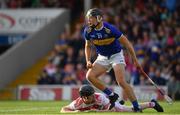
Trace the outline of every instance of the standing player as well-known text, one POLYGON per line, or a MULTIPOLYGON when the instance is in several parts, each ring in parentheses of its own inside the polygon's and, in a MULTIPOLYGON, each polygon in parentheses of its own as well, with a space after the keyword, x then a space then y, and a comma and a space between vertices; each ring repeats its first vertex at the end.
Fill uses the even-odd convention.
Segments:
POLYGON ((103 22, 103 15, 102 13, 99 9, 95 8, 89 10, 86 15, 86 18, 88 26, 85 28, 84 32, 84 36, 86 40, 85 47, 86 64, 88 69, 89 69, 87 73, 86 77, 94 86, 102 91, 107 95, 109 96, 110 101, 111 105, 110 109, 114 106, 114 102, 118 99, 119 96, 115 93, 114 93, 105 86, 98 78, 98 76, 99 76, 112 68, 113 68, 118 85, 120 85, 123 89, 132 103, 135 112, 141 111, 133 90, 130 85, 126 82, 124 74, 125 72, 125 62, 122 49, 121 46, 122 45, 128 50, 135 65, 140 71, 143 71, 142 68, 138 62, 135 52, 131 44, 125 36, 117 29, 112 25, 106 22, 103 22), (91 44, 95 45, 98 56, 94 63, 92 65, 91 58, 91 44))
MULTIPOLYGON (((108 109, 110 105, 109 99, 104 95, 100 93, 95 93, 95 91, 93 87, 89 85, 84 85, 79 89, 79 93, 80 97, 75 100, 68 105, 63 107, 62 106, 61 113, 65 113, 87 111, 94 111, 103 112, 107 111, 122 112, 131 112, 135 111, 133 109, 135 108, 131 107, 122 105, 118 102, 115 102, 115 105, 113 109, 111 110, 108 109)), ((157 101, 153 100, 150 101, 152 102, 147 102, 140 104, 141 108, 144 109, 149 108, 153 108, 158 112, 163 112, 163 108, 159 105, 157 101)))

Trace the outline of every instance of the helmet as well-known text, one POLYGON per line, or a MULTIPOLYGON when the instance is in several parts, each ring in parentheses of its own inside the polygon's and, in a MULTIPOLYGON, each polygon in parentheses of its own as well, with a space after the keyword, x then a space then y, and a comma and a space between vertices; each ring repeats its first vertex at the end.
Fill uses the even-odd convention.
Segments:
POLYGON ((86 17, 90 17, 91 16, 95 17, 100 16, 102 17, 103 15, 102 11, 97 8, 91 8, 93 9, 89 9, 86 15, 86 17))
POLYGON ((80 87, 79 92, 79 93, 81 97, 84 96, 89 96, 94 94, 95 92, 94 88, 90 85, 84 85, 80 87))
POLYGON ((93 18, 94 16, 97 20, 97 23, 95 24, 90 25, 89 28, 90 26, 93 30, 99 23, 100 25, 100 23, 102 20, 103 13, 101 12, 102 11, 96 8, 92 8, 94 9, 89 9, 86 15, 86 17, 87 19, 92 16, 93 18))

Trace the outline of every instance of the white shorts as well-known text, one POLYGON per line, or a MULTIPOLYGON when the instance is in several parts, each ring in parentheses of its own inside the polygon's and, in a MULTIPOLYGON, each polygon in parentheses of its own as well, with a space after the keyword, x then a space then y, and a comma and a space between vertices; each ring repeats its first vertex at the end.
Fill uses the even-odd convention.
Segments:
POLYGON ((106 69, 107 67, 108 73, 112 68, 112 67, 118 64, 123 64, 125 67, 126 65, 124 57, 122 49, 121 52, 114 54, 109 58, 106 56, 105 56, 98 54, 98 56, 94 63, 100 64, 101 65, 105 67, 106 69))

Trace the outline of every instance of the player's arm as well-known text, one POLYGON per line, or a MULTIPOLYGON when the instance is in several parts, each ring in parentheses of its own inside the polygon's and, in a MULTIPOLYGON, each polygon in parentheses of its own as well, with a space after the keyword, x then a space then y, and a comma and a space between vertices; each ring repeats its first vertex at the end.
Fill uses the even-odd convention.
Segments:
POLYGON ((122 33, 123 32, 121 32, 116 28, 113 26, 111 27, 112 33, 115 37, 116 38, 120 38, 118 39, 121 45, 122 44, 129 52, 133 60, 134 64, 138 67, 140 67, 140 66, 137 59, 135 52, 133 47, 129 41, 122 33))
POLYGON ((106 109, 108 110, 97 110, 97 109, 85 111, 83 112, 115 112, 115 109, 113 108, 110 110, 106 109))
POLYGON ((91 44, 90 40, 86 40, 85 45, 85 56, 86 58, 87 68, 91 68, 92 67, 91 58, 91 44))
POLYGON ((60 112, 63 113, 72 113, 81 112, 78 110, 74 110, 69 107, 69 106, 66 106, 62 107, 60 112))
POLYGON ((127 38, 123 35, 121 35, 121 37, 119 39, 120 42, 129 52, 135 65, 138 69, 140 69, 141 72, 142 68, 140 64, 139 65, 138 60, 135 53, 134 49, 132 45, 127 38))

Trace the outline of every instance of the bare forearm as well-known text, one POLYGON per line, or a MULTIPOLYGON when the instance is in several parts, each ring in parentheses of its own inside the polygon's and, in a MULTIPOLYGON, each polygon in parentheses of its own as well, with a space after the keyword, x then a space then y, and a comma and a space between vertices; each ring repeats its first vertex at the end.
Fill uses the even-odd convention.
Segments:
POLYGON ((85 52, 86 62, 90 61, 91 59, 91 50, 90 46, 85 46, 85 52))
POLYGON ((66 108, 62 108, 60 112, 63 113, 75 113, 80 111, 78 110, 73 110, 66 108))
POLYGON ((128 50, 130 54, 133 61, 137 61, 137 58, 133 47, 131 43, 127 43, 129 44, 125 46, 128 50))
POLYGON ((61 113, 76 113, 81 111, 76 110, 74 111, 61 111, 61 113))
POLYGON ((138 61, 137 60, 137 59, 134 49, 132 45, 125 36, 122 36, 120 39, 120 43, 123 44, 123 45, 129 52, 134 62, 138 61))

